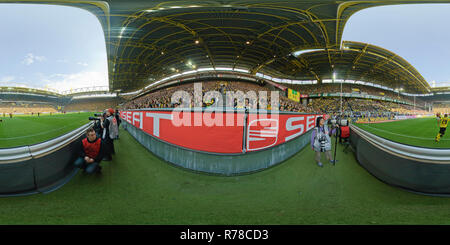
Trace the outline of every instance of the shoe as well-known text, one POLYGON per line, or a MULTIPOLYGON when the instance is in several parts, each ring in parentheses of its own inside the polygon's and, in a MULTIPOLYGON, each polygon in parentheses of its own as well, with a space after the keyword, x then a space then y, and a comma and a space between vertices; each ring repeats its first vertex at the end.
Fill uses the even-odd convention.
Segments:
POLYGON ((320 167, 323 167, 323 164, 320 162, 319 162, 316 164, 320 167))
POLYGON ((330 160, 330 162, 333 166, 334 165, 339 161, 337 160, 330 160))
POLYGON ((101 160, 103 161, 112 161, 112 158, 110 157, 106 158, 106 157, 101 160))
POLYGON ((97 174, 101 174, 102 167, 100 166, 98 166, 96 172, 97 174))

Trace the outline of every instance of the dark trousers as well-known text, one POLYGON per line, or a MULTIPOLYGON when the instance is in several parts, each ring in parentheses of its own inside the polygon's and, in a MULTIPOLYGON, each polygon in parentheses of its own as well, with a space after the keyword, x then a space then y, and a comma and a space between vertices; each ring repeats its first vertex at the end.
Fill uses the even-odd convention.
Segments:
POLYGON ((115 154, 114 141, 115 140, 111 140, 111 153, 114 154, 115 154))
POLYGON ((76 159, 74 163, 75 166, 81 169, 84 169, 87 173, 91 174, 95 172, 98 168, 100 163, 99 162, 87 163, 86 162, 83 157, 80 157, 76 159))
POLYGON ((110 155, 115 154, 114 145, 114 143, 112 139, 111 139, 108 138, 104 140, 105 153, 104 156, 106 159, 110 159, 113 157, 110 155))

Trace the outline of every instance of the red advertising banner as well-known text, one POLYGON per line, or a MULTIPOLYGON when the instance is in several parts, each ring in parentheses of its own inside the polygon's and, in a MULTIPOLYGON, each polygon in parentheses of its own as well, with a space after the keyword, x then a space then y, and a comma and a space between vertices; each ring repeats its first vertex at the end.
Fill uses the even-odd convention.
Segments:
MULTIPOLYGON (((182 147, 193 150, 216 153, 243 153, 244 125, 245 113, 221 112, 182 112, 162 111, 142 110, 140 111, 122 111, 120 115, 122 119, 145 132, 165 142, 182 147)), ((245 151, 254 151, 266 149, 286 142, 295 138, 305 133, 315 127, 316 118, 324 115, 298 114, 254 114, 250 113, 247 115, 246 132, 245 138, 246 142, 245 151)))
POLYGON ((126 121, 145 132, 166 142, 189 149, 208 152, 221 153, 242 153, 243 149, 243 135, 244 113, 235 113, 187 112, 180 112, 172 113, 172 111, 156 111, 144 110, 142 111, 121 111, 121 118, 126 121))
POLYGON ((314 128, 317 117, 323 116, 325 115, 315 115, 301 114, 297 115, 287 114, 282 114, 268 115, 265 117, 259 116, 255 114, 249 114, 247 122, 246 145, 246 151, 256 151, 272 147, 284 143, 301 135, 314 128))

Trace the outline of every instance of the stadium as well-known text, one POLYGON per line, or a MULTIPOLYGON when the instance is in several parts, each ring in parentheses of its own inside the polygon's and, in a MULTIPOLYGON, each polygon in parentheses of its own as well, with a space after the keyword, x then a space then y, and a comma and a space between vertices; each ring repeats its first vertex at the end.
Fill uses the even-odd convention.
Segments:
POLYGON ((41 88, 6 86, 0 88, 0 217, 1 224, 58 224, 247 225, 288 224, 449 224, 450 186, 450 137, 444 134, 436 141, 443 115, 450 113, 450 87, 434 87, 406 60, 397 54, 376 45, 341 39, 345 24, 354 13, 370 7, 418 3, 414 1, 360 2, 350 1, 207 1, 64 1, 35 1, 19 0, 14 3, 51 4, 81 8, 95 15, 102 25, 106 45, 109 86, 88 87, 61 92, 41 88), (113 140, 115 153, 110 161, 101 161, 97 174, 89 174, 75 166, 80 144, 89 129, 100 119, 88 120, 110 108, 118 111, 119 137, 113 140), (332 158, 339 160, 331 164, 324 160, 321 168, 316 163, 312 139, 321 116, 326 119, 331 135, 332 158), (349 135, 339 142, 338 131, 341 136, 343 127, 349 127, 349 135))

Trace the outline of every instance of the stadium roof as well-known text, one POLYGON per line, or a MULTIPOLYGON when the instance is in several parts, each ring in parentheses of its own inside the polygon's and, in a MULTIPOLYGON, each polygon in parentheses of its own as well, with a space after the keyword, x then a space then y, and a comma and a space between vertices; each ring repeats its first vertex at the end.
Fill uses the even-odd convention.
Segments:
MULTIPOLYGON (((282 78, 297 78, 315 76, 328 76, 333 64, 341 64, 337 59, 348 65, 348 61, 354 56, 358 57, 357 65, 358 69, 347 72, 348 76, 357 77, 359 72, 372 79, 379 77, 370 73, 370 65, 375 65, 372 70, 386 70, 390 67, 396 68, 384 78, 396 77, 400 81, 405 81, 408 92, 425 92, 426 82, 407 62, 387 51, 370 45, 359 57, 357 51, 340 52, 341 38, 345 23, 353 13, 368 7, 395 4, 444 2, 442 1, 337 1, 255 0, 241 1, 233 0, 211 1, 153 1, 131 0, 87 1, 57 0, 52 1, 24 0, 11 1, 0 0, 0 2, 58 4, 84 8, 96 15, 102 24, 105 34, 109 74, 110 90, 116 92, 130 92, 144 87, 152 82, 174 74, 204 67, 229 67, 249 70, 253 74, 258 72, 282 78), (324 64, 311 66, 306 63, 296 61, 290 55, 295 52, 310 49, 324 49, 319 58, 312 58, 324 64), (396 62, 407 69, 393 66, 396 62), (374 54, 384 55, 388 60, 378 57, 374 54), (367 53, 373 50, 374 55, 367 53)), ((358 44, 352 43, 357 50, 358 44)))
POLYGON ((12 92, 25 93, 37 94, 44 95, 49 95, 60 96, 60 94, 59 93, 47 90, 31 88, 23 87, 12 87, 0 86, 0 93, 8 93, 12 92))
POLYGON ((431 91, 435 93, 440 92, 450 92, 450 87, 433 87, 435 88, 431 88, 431 91))
MULTIPOLYGON (((291 58, 292 67, 297 66, 297 69, 293 68, 291 74, 297 76, 304 76, 305 79, 313 79, 316 74, 323 79, 332 79, 333 73, 336 73, 336 79, 363 81, 375 83, 391 88, 402 89, 408 93, 430 93, 431 87, 417 70, 408 62, 396 54, 377 46, 358 42, 343 41, 341 49, 333 49, 313 51, 291 58), (307 73, 310 69, 310 74, 307 73)), ((281 64, 279 69, 282 69, 281 64)))

